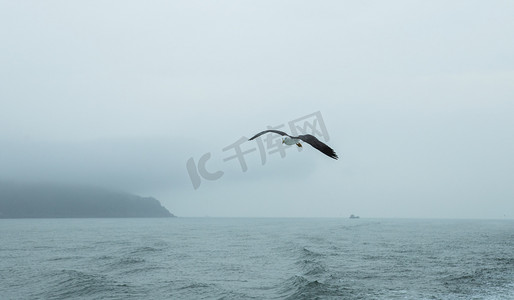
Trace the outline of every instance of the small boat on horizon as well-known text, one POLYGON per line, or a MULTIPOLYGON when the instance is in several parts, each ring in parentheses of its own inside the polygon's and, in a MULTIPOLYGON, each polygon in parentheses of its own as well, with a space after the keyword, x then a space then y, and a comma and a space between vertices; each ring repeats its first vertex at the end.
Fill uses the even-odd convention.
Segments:
POLYGON ((353 214, 351 214, 349 218, 352 219, 359 219, 360 217, 353 214))

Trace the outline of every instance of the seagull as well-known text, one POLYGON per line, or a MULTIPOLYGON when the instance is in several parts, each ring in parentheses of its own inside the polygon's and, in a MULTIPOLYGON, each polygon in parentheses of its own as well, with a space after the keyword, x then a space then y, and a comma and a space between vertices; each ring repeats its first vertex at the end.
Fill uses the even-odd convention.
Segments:
POLYGON ((284 132, 277 130, 266 130, 257 134, 248 140, 252 140, 264 134, 269 132, 279 134, 282 136, 286 136, 282 139, 282 143, 288 145, 292 145, 296 144, 298 147, 302 147, 300 140, 309 144, 321 152, 330 157, 337 160, 338 157, 334 150, 319 140, 314 136, 309 134, 296 136, 291 136, 284 132))

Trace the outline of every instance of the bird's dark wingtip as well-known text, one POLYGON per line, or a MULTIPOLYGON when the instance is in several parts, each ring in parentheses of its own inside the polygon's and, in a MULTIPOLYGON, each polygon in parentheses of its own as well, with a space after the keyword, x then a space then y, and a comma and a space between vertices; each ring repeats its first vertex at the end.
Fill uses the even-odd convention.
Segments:
POLYGON ((335 151, 334 152, 331 148, 329 149, 330 151, 325 152, 326 155, 336 160, 339 158, 335 151))

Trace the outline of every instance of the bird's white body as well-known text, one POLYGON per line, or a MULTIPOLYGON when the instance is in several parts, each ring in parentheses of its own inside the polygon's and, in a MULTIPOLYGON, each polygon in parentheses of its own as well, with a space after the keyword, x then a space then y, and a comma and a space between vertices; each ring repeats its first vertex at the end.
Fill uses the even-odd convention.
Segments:
POLYGON ((284 144, 289 145, 293 145, 298 144, 300 140, 298 139, 294 139, 287 136, 285 138, 284 136, 283 142, 284 144))

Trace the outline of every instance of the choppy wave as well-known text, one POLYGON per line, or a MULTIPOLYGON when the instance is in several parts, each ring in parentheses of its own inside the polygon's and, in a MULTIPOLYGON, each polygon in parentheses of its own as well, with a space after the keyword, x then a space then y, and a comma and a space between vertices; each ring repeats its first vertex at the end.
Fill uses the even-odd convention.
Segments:
POLYGON ((305 277, 300 275, 296 275, 289 278, 281 284, 280 295, 287 299, 314 299, 317 297, 328 296, 329 291, 326 285, 316 280, 309 280, 305 277))
POLYGON ((104 299, 112 297, 112 295, 143 295, 145 291, 138 291, 138 288, 130 286, 129 284, 115 281, 101 274, 94 274, 73 270, 61 270, 63 271, 53 274, 50 278, 50 284, 46 286, 44 292, 34 294, 35 298, 54 299, 85 298, 86 297, 90 299, 104 299))
MULTIPOLYGON (((3 299, 214 299, 504 299, 514 299, 514 222, 490 223, 483 221, 461 223, 457 221, 425 221, 307 220, 294 220, 174 219, 164 226, 161 220, 140 220, 135 224, 122 220, 102 224, 82 222, 83 230, 71 233, 67 231, 69 220, 60 220, 46 230, 23 230, 24 234, 9 233, 12 239, 3 239, 0 248, 0 294, 3 299), (22 250, 18 245, 27 245, 22 250)), ((0 230, 9 230, 9 226, 0 226, 0 230)))
POLYGON ((340 299, 343 297, 348 296, 348 292, 333 283, 332 275, 323 260, 329 255, 312 250, 300 246, 295 252, 295 264, 299 273, 290 277, 279 284, 277 288, 280 298, 289 299, 340 299))

